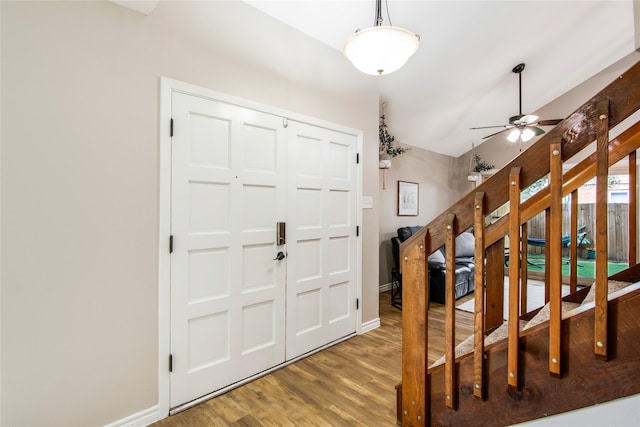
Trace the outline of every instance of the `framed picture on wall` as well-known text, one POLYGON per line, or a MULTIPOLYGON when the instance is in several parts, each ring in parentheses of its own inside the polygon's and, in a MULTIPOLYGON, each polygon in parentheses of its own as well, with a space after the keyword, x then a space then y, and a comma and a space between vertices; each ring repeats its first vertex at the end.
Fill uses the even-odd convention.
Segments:
POLYGON ((418 183, 402 181, 398 181, 397 215, 400 216, 417 216, 419 211, 419 187, 418 183))

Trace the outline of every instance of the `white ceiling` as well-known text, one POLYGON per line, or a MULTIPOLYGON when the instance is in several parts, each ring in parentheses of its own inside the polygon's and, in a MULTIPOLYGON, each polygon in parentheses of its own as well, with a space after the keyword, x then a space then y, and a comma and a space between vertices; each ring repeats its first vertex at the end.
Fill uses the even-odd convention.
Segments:
MULTIPOLYGON (((517 63, 526 62, 526 68, 523 73, 523 114, 534 113, 572 88, 634 51, 634 14, 632 1, 472 1, 388 0, 388 7, 393 25, 409 29, 421 37, 421 45, 418 51, 401 70, 386 76, 369 78, 379 79, 381 102, 386 102, 385 112, 389 129, 398 142, 457 157, 470 150, 473 142, 477 145, 493 130, 469 131, 470 127, 507 124, 509 117, 518 113, 518 77, 510 71, 517 63)), ((249 4, 338 50, 356 29, 373 26, 375 0, 300 0, 296 1, 248 0, 249 4)), ((553 113, 559 117, 540 117, 544 119, 561 118, 574 110, 576 106, 564 107, 558 102, 553 113)), ((385 12, 383 25, 389 25, 385 12)))

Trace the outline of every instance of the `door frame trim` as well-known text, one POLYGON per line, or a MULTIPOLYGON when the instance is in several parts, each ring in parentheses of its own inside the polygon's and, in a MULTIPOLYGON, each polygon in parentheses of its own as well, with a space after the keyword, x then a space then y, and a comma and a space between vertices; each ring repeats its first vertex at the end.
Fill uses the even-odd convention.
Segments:
MULTIPOLYGON (((315 126, 329 129, 352 135, 357 138, 357 153, 363 153, 363 132, 356 129, 233 96, 169 78, 160 76, 159 81, 158 153, 159 170, 158 241, 158 420, 169 417, 170 409, 170 374, 168 368, 170 349, 170 332, 171 328, 170 309, 171 300, 169 238, 171 231, 171 145, 170 126, 172 93, 177 92, 198 97, 231 104, 292 120, 315 126)), ((362 160, 356 167, 357 225, 362 226, 363 165, 362 160)), ((362 235, 357 238, 356 297, 362 302, 362 235)), ((356 334, 362 333, 362 305, 356 314, 356 334)))

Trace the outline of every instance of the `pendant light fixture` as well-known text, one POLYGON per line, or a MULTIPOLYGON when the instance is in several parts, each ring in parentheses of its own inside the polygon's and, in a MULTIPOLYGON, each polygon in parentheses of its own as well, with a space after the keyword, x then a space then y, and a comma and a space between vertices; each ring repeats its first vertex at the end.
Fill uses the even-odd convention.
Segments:
POLYGON ((376 0, 376 18, 374 26, 363 30, 357 30, 345 44, 343 51, 344 55, 350 60, 357 69, 366 74, 373 75, 381 75, 388 74, 401 68, 416 51, 419 45, 419 37, 410 31, 403 28, 391 26, 382 26, 381 0, 376 0))

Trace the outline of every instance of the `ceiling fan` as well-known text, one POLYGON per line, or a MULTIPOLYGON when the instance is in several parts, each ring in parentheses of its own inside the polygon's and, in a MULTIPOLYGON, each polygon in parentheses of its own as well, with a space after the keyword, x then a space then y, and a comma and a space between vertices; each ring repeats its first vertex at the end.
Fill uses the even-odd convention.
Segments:
POLYGON ((526 142, 535 137, 546 132, 538 126, 552 126, 556 125, 562 121, 562 119, 540 120, 538 116, 534 115, 522 115, 522 76, 521 74, 525 67, 525 63, 520 63, 513 68, 512 72, 518 74, 519 78, 519 114, 509 118, 509 124, 496 126, 473 127, 472 130, 478 129, 503 128, 502 130, 486 136, 481 139, 486 139, 507 131, 511 130, 507 137, 510 142, 517 142, 519 138, 521 142, 526 142))

